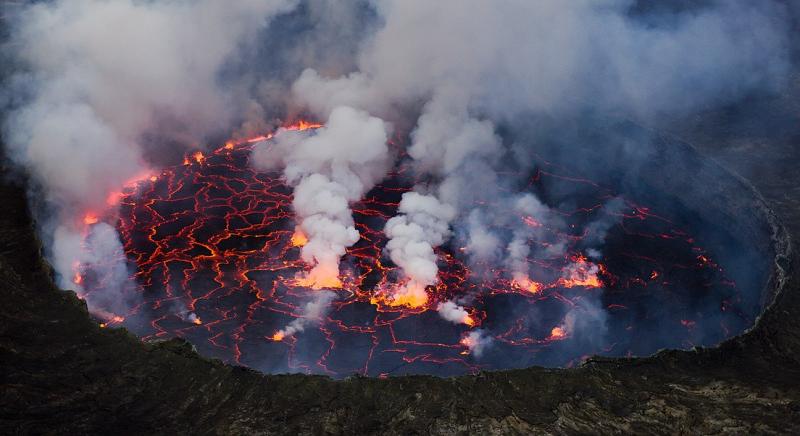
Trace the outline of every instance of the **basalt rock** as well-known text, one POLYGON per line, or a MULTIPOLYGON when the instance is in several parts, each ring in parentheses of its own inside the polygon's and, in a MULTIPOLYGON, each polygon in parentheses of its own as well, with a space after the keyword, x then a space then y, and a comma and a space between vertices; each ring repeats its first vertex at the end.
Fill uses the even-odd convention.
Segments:
MULTIPOLYGON (((800 192, 787 190, 787 184, 800 182, 800 175, 779 185, 774 177, 787 177, 784 171, 758 181, 766 200, 749 183, 708 160, 703 170, 732 177, 738 192, 723 192, 770 233, 764 244, 776 263, 766 290, 768 307, 751 330, 716 347, 685 351, 667 350, 645 358, 592 358, 576 369, 531 368, 450 378, 414 376, 379 379, 355 377, 337 381, 318 376, 264 374, 200 357, 189 343, 178 339, 144 343, 123 329, 102 328, 91 319, 84 303, 71 292, 55 288, 49 267, 43 259, 21 183, 4 182, 0 187, 0 354, 0 430, 5 434, 154 434, 482 434, 567 433, 707 433, 757 434, 800 433, 800 269, 789 238, 800 236, 800 206, 800 192), (776 206, 785 229, 768 206, 776 206)), ((706 151, 714 151, 710 142, 699 141, 706 151)), ((745 223, 744 230, 756 228, 745 223)))

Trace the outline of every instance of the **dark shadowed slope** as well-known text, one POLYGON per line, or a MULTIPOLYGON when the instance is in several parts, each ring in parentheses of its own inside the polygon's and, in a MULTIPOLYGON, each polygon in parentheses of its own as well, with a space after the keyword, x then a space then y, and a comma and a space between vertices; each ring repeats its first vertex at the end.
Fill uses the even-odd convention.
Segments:
MULTIPOLYGON (((762 174, 756 182, 789 226, 786 233, 747 184, 729 175, 730 182, 706 188, 738 199, 737 210, 745 210, 770 229, 776 262, 771 288, 780 293, 753 330, 714 349, 663 352, 648 359, 594 359, 577 369, 561 370, 534 368, 445 379, 429 377, 400 377, 383 380, 360 378, 337 381, 315 376, 266 376, 199 357, 188 343, 178 340, 146 345, 123 330, 104 330, 89 318, 84 304, 69 292, 57 290, 41 257, 22 188, 6 182, 0 188, 0 293, 3 303, 0 307, 0 433, 113 433, 334 434, 438 434, 552 432, 669 432, 800 433, 800 279, 797 260, 790 254, 789 235, 800 235, 800 201, 800 192, 787 189, 800 181, 800 175, 783 171, 762 174)), ((715 175, 721 168, 704 162, 700 167, 715 175)), ((792 140, 778 144, 792 150, 792 140)), ((704 151, 715 152, 709 141, 704 151)))

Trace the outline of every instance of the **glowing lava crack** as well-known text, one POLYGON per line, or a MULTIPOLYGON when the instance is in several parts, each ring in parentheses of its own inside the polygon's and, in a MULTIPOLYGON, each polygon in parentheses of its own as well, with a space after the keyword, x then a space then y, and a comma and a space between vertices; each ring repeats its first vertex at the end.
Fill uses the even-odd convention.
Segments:
MULTIPOLYGON (((467 268, 459 247, 446 245, 437 251, 440 265, 439 285, 425 289, 427 301, 397 301, 386 298, 400 275, 383 253, 387 238, 382 231, 387 220, 396 214, 399 197, 413 185, 400 166, 353 207, 356 226, 362 237, 342 258, 342 274, 321 290, 308 289, 298 277, 310 268, 298 256, 308 238, 295 227, 290 188, 274 173, 255 172, 248 163, 253 143, 270 139, 268 135, 246 141, 231 141, 210 153, 189 153, 182 165, 165 169, 159 174, 145 176, 112 198, 119 203, 118 225, 128 263, 134 268, 132 294, 138 303, 129 313, 111 314, 101 308, 93 309, 106 325, 124 325, 146 339, 182 336, 194 343, 202 354, 269 372, 305 372, 344 376, 354 373, 376 376, 412 373, 447 375, 534 365, 566 366, 594 353, 613 355, 646 354, 664 347, 683 347, 716 342, 749 326, 752 321, 738 309, 738 289, 690 235, 645 208, 626 201, 607 237, 609 247, 601 263, 590 259, 580 246, 588 231, 583 226, 614 193, 592 182, 565 174, 543 162, 530 178, 531 188, 546 180, 551 184, 585 184, 593 194, 576 199, 577 208, 558 211, 570 224, 571 233, 565 235, 546 228, 532 244, 551 244, 556 238, 567 241, 566 255, 545 259, 529 259, 531 277, 514 275, 495 264, 479 277, 467 268), (713 300, 719 310, 712 314, 698 313, 695 291, 706 301, 713 300), (668 337, 653 334, 655 324, 672 332, 668 337)), ((89 293, 103 293, 104 283, 89 269, 77 264, 76 279, 89 293)), ((107 217, 86 214, 87 231, 107 217)), ((530 226, 542 226, 531 217, 518 216, 530 226)), ((304 123, 293 128, 304 129, 320 127, 304 123)))

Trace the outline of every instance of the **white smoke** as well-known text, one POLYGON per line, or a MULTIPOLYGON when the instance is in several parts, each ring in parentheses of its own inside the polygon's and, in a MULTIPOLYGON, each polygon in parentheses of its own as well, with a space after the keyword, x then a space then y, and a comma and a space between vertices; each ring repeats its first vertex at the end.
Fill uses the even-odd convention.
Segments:
POLYGON ((598 259, 602 258, 602 253, 603 252, 598 249, 594 248, 589 248, 586 250, 586 254, 589 258, 594 259, 598 259))
POLYGON ((453 323, 471 325, 473 321, 466 309, 452 301, 446 301, 438 305, 437 310, 441 317, 446 320, 453 323))
POLYGON ((461 344, 467 347, 470 354, 476 358, 480 358, 484 352, 493 342, 493 338, 487 334, 484 330, 480 329, 471 331, 461 339, 461 344))
MULTIPOLYGON (((529 282, 529 265, 528 260, 531 256, 531 248, 528 241, 541 235, 545 226, 557 229, 563 226, 563 221, 554 215, 551 210, 533 195, 528 193, 518 195, 513 201, 511 209, 516 216, 521 219, 515 222, 513 228, 513 236, 506 249, 507 254, 505 262, 508 267, 515 282, 523 286, 529 282)), ((563 255, 565 251, 564 241, 559 241, 534 254, 539 258, 544 257, 551 258, 563 255)))
POLYGON ((397 302, 407 301, 416 307, 427 302, 426 286, 435 284, 438 280, 437 257, 433 248, 440 245, 450 236, 449 223, 455 216, 455 209, 451 206, 440 202, 436 197, 415 192, 404 193, 398 208, 399 215, 388 220, 384 231, 389 238, 386 249, 392 261, 401 268, 409 282, 394 292, 393 299, 397 302))
POLYGON ((743 95, 750 89, 783 84, 787 70, 788 22, 781 4, 769 2, 754 3, 742 0, 715 3, 662 21, 644 24, 628 14, 632 0, 525 1, 513 0, 499 4, 479 0, 426 2, 421 0, 390 0, 374 4, 384 24, 363 47, 358 56, 358 71, 330 79, 315 71, 306 71, 295 84, 294 93, 314 111, 324 112, 341 103, 370 109, 371 113, 389 113, 392 105, 431 100, 441 89, 459 89, 463 108, 499 119, 523 110, 543 110, 550 113, 590 106, 631 111, 641 116, 665 111, 688 110, 699 105, 743 95))
POLYGON ((123 312, 133 301, 132 289, 129 280, 130 272, 126 264, 124 251, 117 232, 112 226, 101 222, 90 227, 86 235, 73 233, 68 227, 61 226, 56 229, 54 237, 54 253, 53 266, 59 270, 72 272, 76 265, 80 265, 80 270, 93 271, 93 279, 98 285, 94 287, 92 294, 86 294, 81 283, 72 283, 72 274, 68 276, 62 275, 59 279, 59 285, 64 288, 75 288, 78 294, 100 309, 97 313, 107 318, 123 312))
POLYGON ((583 298, 579 300, 575 306, 571 307, 564 317, 563 321, 558 327, 561 333, 567 336, 573 337, 583 342, 597 344, 605 343, 608 330, 606 322, 609 314, 603 309, 601 302, 596 299, 583 298))
MULTIPOLYGON (((491 183, 476 183, 475 179, 495 180, 494 167, 503 153, 494 122, 507 120, 525 110, 558 114, 578 108, 624 109, 644 118, 668 110, 685 110, 713 99, 727 99, 753 88, 780 81, 787 67, 779 55, 785 48, 785 36, 771 24, 778 11, 777 7, 751 7, 745 2, 733 2, 687 14, 678 25, 668 28, 640 26, 626 16, 629 0, 512 2, 454 1, 429 2, 400 0, 377 3, 376 8, 384 24, 359 54, 357 71, 331 79, 313 70, 304 71, 292 88, 297 99, 322 116, 343 103, 391 118, 396 107, 426 101, 415 127, 408 152, 420 174, 432 175, 439 180, 425 189, 441 203, 455 209, 454 216, 441 222, 448 225, 458 216, 467 216, 476 202, 491 195, 491 183), (694 92, 675 96, 671 90, 692 88, 694 92), (473 37, 480 28, 481 38, 473 37)), ((444 242, 449 233, 436 226, 405 231, 409 220, 400 218, 387 224, 392 259, 419 285, 435 283, 433 248, 444 242)), ((470 228, 473 251, 484 248, 491 253, 494 234, 473 219, 470 228)), ((528 254, 521 239, 528 235, 518 233, 508 247, 511 264, 522 275, 522 258, 528 254)), ((552 251, 564 248, 556 244, 552 251)), ((422 296, 418 285, 414 292, 422 296)))
POLYGON ((326 314, 331 302, 335 299, 336 295, 334 292, 326 291, 318 291, 314 293, 313 299, 305 304, 301 311, 301 317, 295 319, 282 329, 277 332, 273 337, 281 340, 285 338, 291 337, 305 330, 309 325, 318 324, 322 321, 322 317, 326 314))
POLYGON ((199 325, 202 324, 201 318, 194 312, 190 309, 186 302, 179 299, 175 299, 171 304, 172 311, 182 320, 188 323, 199 325))
MULTIPOLYGON (((111 226, 94 226, 86 245, 79 243, 85 230, 80 218, 87 212, 98 214, 111 209, 106 197, 128 181, 142 176, 151 164, 144 162, 149 151, 143 137, 156 133, 162 141, 181 139, 187 146, 207 133, 225 126, 231 119, 232 97, 219 85, 218 74, 232 55, 274 16, 293 7, 295 1, 279 0, 273 1, 247 0, 229 4, 210 0, 190 2, 115 0, 61 0, 24 6, 14 13, 11 50, 28 73, 19 73, 6 93, 27 98, 9 114, 4 127, 9 158, 26 169, 41 187, 52 210, 40 225, 46 240, 53 240, 48 248, 62 287, 69 287, 75 265, 82 262, 98 266, 86 248, 108 240, 108 248, 120 242, 111 226)), ((106 275, 116 276, 125 268, 123 263, 110 265, 105 261, 106 275)), ((110 297, 101 302, 121 309, 110 297)), ((107 257, 123 262, 124 256, 107 257)), ((90 309, 100 307, 90 299, 90 309)), ((123 284, 127 278, 117 277, 123 284)))
POLYGON ((252 163, 256 168, 265 169, 281 168, 288 183, 295 186, 293 205, 299 221, 299 229, 308 237, 308 243, 302 247, 302 258, 313 267, 305 279, 306 284, 314 288, 336 286, 339 279, 339 262, 346 249, 358 241, 359 234, 354 225, 350 203, 357 201, 385 175, 388 162, 387 127, 383 121, 364 112, 343 106, 333 110, 324 126, 313 133, 280 129, 273 139, 256 145, 253 152, 252 163))
POLYGON ((608 231, 621 220, 620 212, 626 204, 621 198, 615 197, 603 205, 600 216, 585 226, 585 235, 582 239, 581 244, 586 247, 585 252, 591 258, 596 259, 600 259, 603 253, 600 247, 604 244, 608 231))
POLYGON ((201 322, 200 318, 193 312, 188 312, 185 317, 184 319, 189 322, 192 323, 197 324, 201 322))
MULTIPOLYGON (((371 4, 378 16, 373 33, 361 41, 329 39, 337 27, 357 24, 358 5, 309 2, 309 10, 319 28, 309 29, 308 45, 274 71, 294 70, 291 107, 304 107, 328 122, 317 134, 283 131, 271 143, 258 146, 252 159, 259 168, 280 168, 295 190, 294 206, 309 242, 302 248, 303 259, 312 266, 311 284, 322 285, 315 277, 338 277, 340 256, 359 239, 349 207, 383 176, 388 164, 387 125, 406 125, 412 133, 408 154, 423 183, 403 196, 397 216, 386 222, 387 254, 402 270, 406 285, 396 290, 395 301, 426 302, 425 286, 436 284, 438 272, 435 250, 466 220, 466 252, 479 263, 503 256, 514 274, 528 274, 528 257, 563 255, 564 245, 552 242, 543 253, 532 252, 529 240, 538 238, 536 227, 515 224, 510 237, 497 231, 509 223, 504 211, 516 207, 544 225, 560 224, 532 194, 498 193, 498 168, 507 156, 498 128, 524 112, 556 117, 589 109, 620 111, 637 119, 653 120, 663 113, 685 113, 710 104, 730 101, 755 90, 778 89, 787 78, 787 25, 780 2, 719 1, 664 21, 640 22, 630 16, 631 0, 564 1, 388 0, 371 4), (353 50, 353 58, 323 61, 324 67, 301 70, 338 45, 353 50)), ((28 71, 17 76, 6 100, 24 99, 7 118, 4 128, 10 158, 29 171, 57 212, 42 224, 61 286, 67 286, 76 262, 88 262, 81 215, 107 209, 106 195, 150 169, 166 142, 194 144, 245 116, 262 117, 284 83, 250 72, 248 80, 259 83, 256 95, 250 97, 245 83, 224 83, 221 72, 248 45, 264 44, 256 35, 274 16, 294 9, 299 0, 185 1, 151 0, 57 0, 25 6, 14 20, 11 49, 28 71)), ((599 239, 607 229, 604 220, 590 232, 599 239)), ((280 49, 280 41, 266 41, 265 49, 280 49)), ((600 256, 597 241, 585 251, 600 256)), ((111 234, 99 238, 114 246, 111 234)), ((108 270, 114 276, 121 264, 108 270)))
POLYGON ((490 228, 491 223, 487 223, 485 216, 487 213, 480 209, 474 209, 470 213, 467 219, 467 244, 464 251, 470 256, 470 260, 473 266, 483 269, 492 266, 500 254, 501 248, 501 240, 490 228))
MULTIPOLYGON (((412 281, 412 286, 403 288, 399 292, 404 293, 411 289, 418 293, 422 287, 436 283, 436 274, 438 270, 433 249, 446 241, 450 234, 449 225, 456 215, 456 210, 462 209, 471 200, 462 193, 466 178, 470 176, 473 169, 464 165, 468 160, 491 161, 499 158, 499 139, 494 133, 491 123, 474 119, 469 116, 462 100, 464 96, 448 87, 437 94, 426 106, 412 135, 412 143, 408 150, 419 173, 440 176, 443 180, 436 190, 436 195, 418 196, 405 195, 400 205, 400 214, 406 214, 407 218, 401 215, 389 221, 386 226, 386 233, 390 240, 387 245, 392 259, 412 281), (422 220, 422 224, 407 230, 407 224, 422 220), (432 223, 427 217, 436 217, 432 223), (417 210, 418 202, 422 208, 417 210)), ((483 173, 492 172, 491 167, 485 166, 483 173)))

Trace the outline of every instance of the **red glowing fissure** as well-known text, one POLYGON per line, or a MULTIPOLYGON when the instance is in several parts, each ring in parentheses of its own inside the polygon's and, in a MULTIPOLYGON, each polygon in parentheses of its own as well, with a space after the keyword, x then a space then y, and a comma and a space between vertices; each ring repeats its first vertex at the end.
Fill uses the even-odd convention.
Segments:
MULTIPOLYGON (((591 261, 575 247, 583 236, 550 233, 571 243, 565 256, 544 260, 531 260, 531 276, 516 276, 496 265, 489 265, 479 279, 454 252, 437 249, 440 263, 439 284, 425 289, 426 301, 389 299, 390 292, 397 284, 398 270, 381 254, 387 240, 382 231, 386 221, 396 213, 399 196, 412 185, 397 183, 399 169, 352 208, 361 240, 347 251, 340 275, 320 286, 336 293, 331 310, 307 326, 304 334, 286 335, 281 329, 293 320, 305 317, 301 307, 315 291, 296 278, 311 267, 300 260, 299 251, 308 239, 295 227, 291 191, 278 174, 254 171, 247 162, 254 143, 271 139, 272 133, 253 138, 229 142, 208 153, 198 151, 187 154, 182 166, 167 168, 157 174, 143 174, 109 197, 109 206, 119 206, 118 226, 128 261, 136 265, 133 277, 142 301, 127 313, 106 315, 101 326, 129 324, 146 339, 182 336, 205 342, 202 347, 215 357, 265 370, 310 372, 337 375, 354 373, 384 376, 396 365, 443 365, 456 368, 450 372, 476 372, 488 366, 470 355, 476 339, 468 334, 481 328, 490 316, 482 303, 491 296, 518 295, 529 305, 545 304, 575 306, 583 296, 605 286, 642 287, 662 282, 665 269, 657 259, 648 260, 654 265, 640 277, 624 277, 624 284, 601 263, 591 261), (416 320, 430 320, 441 302, 471 294, 473 303, 456 326, 436 318, 447 334, 438 336, 414 327, 416 320), (310 350, 297 348, 305 333, 321 339, 323 346, 310 350)), ((498 343, 532 352, 571 337, 570 323, 561 317, 542 328, 540 337, 530 336, 527 320, 520 318, 490 338, 498 343)), ((685 232, 673 229, 651 237, 679 240, 697 252, 697 264, 685 267, 719 269, 685 232)), ((630 203, 620 219, 625 221, 664 220, 645 208, 630 203)), ((104 284, 87 279, 91 274, 84 265, 76 265, 74 282, 85 287, 86 293, 101 292, 104 284)), ((536 172, 531 184, 545 176, 596 186, 593 181, 558 175, 549 170, 536 172)), ((111 215, 89 210, 82 220, 87 229, 111 215)), ((319 124, 302 121, 286 128, 301 130, 320 128, 319 124)), ((565 215, 586 214, 600 206, 558 212, 565 215)), ((527 226, 542 227, 533 217, 519 215, 518 219, 527 226)), ((607 311, 627 310, 623 304, 609 304, 607 311)), ((682 319, 681 326, 690 331, 695 322, 682 319)), ((553 241, 530 241, 544 246, 553 241)))

